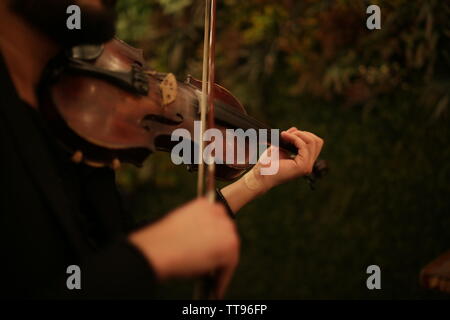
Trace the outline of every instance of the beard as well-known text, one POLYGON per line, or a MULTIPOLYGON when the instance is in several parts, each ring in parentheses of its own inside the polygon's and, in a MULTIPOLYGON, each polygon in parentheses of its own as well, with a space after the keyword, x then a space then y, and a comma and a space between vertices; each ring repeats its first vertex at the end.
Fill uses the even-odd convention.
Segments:
POLYGON ((10 6, 12 10, 23 18, 36 28, 52 39, 58 44, 63 47, 70 47, 82 44, 102 44, 112 39, 115 36, 117 15, 115 9, 116 0, 102 0, 103 8, 95 8, 90 6, 80 5, 81 13, 81 30, 69 30, 66 25, 67 20, 70 15, 66 13, 67 8, 73 4, 77 4, 76 1, 70 0, 10 0, 10 6))

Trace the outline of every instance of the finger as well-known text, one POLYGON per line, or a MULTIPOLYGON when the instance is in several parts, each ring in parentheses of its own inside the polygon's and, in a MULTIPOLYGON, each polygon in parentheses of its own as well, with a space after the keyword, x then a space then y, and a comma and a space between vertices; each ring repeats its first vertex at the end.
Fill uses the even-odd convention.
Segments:
POLYGON ((323 143, 323 139, 322 139, 318 136, 315 134, 311 132, 305 131, 300 131, 306 134, 312 138, 315 142, 319 143, 323 143))
POLYGON ((316 153, 317 147, 313 138, 305 132, 301 131, 297 131, 293 133, 295 135, 306 143, 306 147, 308 151, 305 155, 304 151, 305 158, 304 159, 308 164, 312 164, 315 160, 316 153))
POLYGON ((306 142, 301 138, 294 134, 292 134, 285 132, 284 134, 283 132, 283 137, 287 143, 290 143, 294 145, 298 150, 298 155, 295 159, 296 163, 298 164, 303 161, 307 161, 309 158, 309 151, 306 142))
POLYGON ((312 140, 316 147, 315 150, 314 157, 316 158, 318 157, 320 153, 324 143, 323 139, 322 139, 316 135, 310 132, 302 132, 306 135, 312 140))
POLYGON ((316 139, 317 137, 318 145, 318 152, 317 156, 319 156, 320 153, 323 148, 325 142, 324 141, 321 137, 315 135, 316 139))
POLYGON ((297 131, 292 134, 294 134, 299 137, 303 140, 308 144, 312 144, 315 143, 315 138, 308 134, 308 132, 302 131, 297 131))
POLYGON ((293 127, 288 130, 286 131, 289 133, 291 133, 299 130, 295 127, 293 127))
POLYGON ((299 131, 294 133, 295 134, 303 139, 308 145, 308 147, 311 147, 311 154, 314 158, 314 161, 316 157, 317 158, 320 153, 321 148, 323 144, 323 140, 318 137, 312 133, 305 131, 299 131))
POLYGON ((306 148, 306 142, 302 140, 302 138, 294 134, 286 132, 283 132, 282 134, 282 138, 288 143, 290 143, 294 145, 299 151, 299 153, 301 149, 306 148))
POLYGON ((307 144, 310 151, 310 154, 311 158, 309 159, 313 164, 316 159, 318 155, 318 150, 319 148, 318 143, 316 138, 315 140, 315 136, 308 132, 303 131, 299 131, 301 132, 298 132, 298 136, 302 138, 307 144))

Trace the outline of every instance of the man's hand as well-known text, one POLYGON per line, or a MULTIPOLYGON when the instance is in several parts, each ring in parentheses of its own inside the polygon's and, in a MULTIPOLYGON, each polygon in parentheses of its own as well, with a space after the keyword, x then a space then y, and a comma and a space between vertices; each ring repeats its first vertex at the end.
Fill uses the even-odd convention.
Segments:
POLYGON ((223 296, 233 275, 239 259, 239 239, 235 225, 227 215, 224 208, 218 204, 210 204, 206 199, 199 199, 192 202, 174 211, 159 222, 134 233, 130 237, 130 242, 138 248, 150 262, 160 280, 201 276, 213 271, 218 271, 218 280, 216 293, 219 298, 223 296))
POLYGON ((323 146, 324 141, 312 133, 301 131, 294 127, 285 132, 281 132, 281 138, 286 141, 294 145, 298 148, 298 154, 292 157, 286 152, 280 149, 279 152, 279 160, 271 160, 278 161, 279 171, 274 175, 262 175, 260 170, 264 166, 270 167, 274 163, 265 163, 272 158, 266 156, 276 147, 270 147, 261 157, 257 165, 248 172, 244 177, 222 189, 222 193, 226 199, 233 212, 237 213, 246 204, 258 196, 263 194, 272 188, 280 184, 296 178, 310 174, 323 146))
MULTIPOLYGON (((298 153, 293 158, 285 151, 281 149, 279 151, 279 170, 277 174, 273 175, 261 175, 259 171, 262 166, 270 166, 270 164, 266 165, 262 164, 260 159, 259 163, 252 169, 255 178, 261 185, 261 192, 263 193, 272 188, 293 179, 311 174, 313 169, 314 164, 320 153, 325 142, 320 138, 312 133, 298 130, 298 129, 294 127, 281 133, 281 139, 297 147, 298 153)), ((272 146, 266 152, 266 153, 271 151, 272 146)), ((264 153, 262 157, 266 155, 264 153)))

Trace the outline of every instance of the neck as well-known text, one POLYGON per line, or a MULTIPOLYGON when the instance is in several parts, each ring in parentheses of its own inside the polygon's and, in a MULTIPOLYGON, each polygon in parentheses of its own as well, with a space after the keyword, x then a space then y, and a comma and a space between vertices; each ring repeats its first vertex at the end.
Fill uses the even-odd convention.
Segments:
POLYGON ((0 8, 0 49, 14 85, 20 98, 34 108, 38 108, 38 99, 36 93, 36 89, 43 70, 48 62, 59 50, 58 46, 46 36, 38 31, 21 18, 9 10, 6 6, 7 1, 1 1, 0 8))

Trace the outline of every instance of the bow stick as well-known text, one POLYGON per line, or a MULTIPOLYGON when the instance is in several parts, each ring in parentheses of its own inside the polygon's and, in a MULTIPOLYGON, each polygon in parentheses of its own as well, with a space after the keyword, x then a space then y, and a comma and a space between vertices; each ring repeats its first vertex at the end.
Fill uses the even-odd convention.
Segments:
MULTIPOLYGON (((213 87, 215 82, 215 39, 216 17, 216 0, 205 0, 205 22, 203 60, 202 93, 200 103, 200 110, 201 128, 200 137, 203 137, 206 130, 215 126, 214 97, 213 87)), ((200 140, 199 156, 198 187, 197 193, 200 198, 206 196, 211 202, 215 201, 215 160, 209 158, 206 165, 203 157, 205 146, 204 138, 200 140)))
MULTIPOLYGON (((216 201, 215 178, 215 161, 214 156, 205 163, 204 158, 205 143, 203 138, 206 130, 215 126, 214 99, 215 67, 215 44, 216 38, 215 34, 216 24, 216 0, 205 0, 205 20, 204 41, 203 60, 202 93, 200 103, 200 113, 201 125, 199 147, 199 164, 197 190, 198 197, 205 197, 212 203, 216 201)), ((199 300, 210 299, 208 300, 216 299, 215 290, 216 280, 212 271, 209 276, 197 283, 194 292, 194 299, 199 300)))

